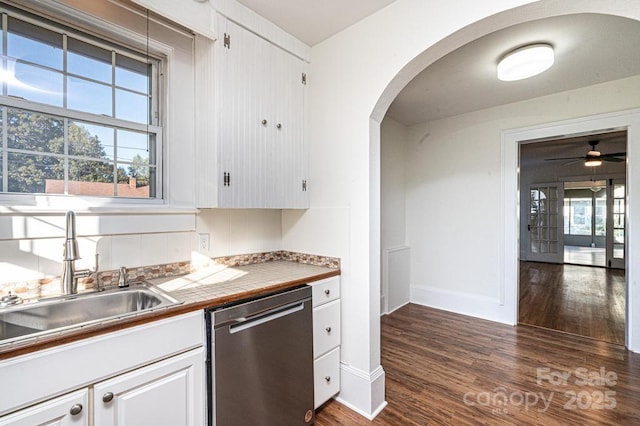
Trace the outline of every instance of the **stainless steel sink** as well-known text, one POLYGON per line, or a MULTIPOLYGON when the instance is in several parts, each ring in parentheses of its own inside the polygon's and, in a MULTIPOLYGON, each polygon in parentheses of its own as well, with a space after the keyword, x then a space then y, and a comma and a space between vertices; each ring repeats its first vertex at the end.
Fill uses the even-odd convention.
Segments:
POLYGON ((178 304, 178 301, 151 284, 143 283, 124 288, 118 288, 101 292, 89 293, 39 301, 10 308, 0 309, 0 344, 28 338, 35 337, 49 333, 125 317, 178 304))

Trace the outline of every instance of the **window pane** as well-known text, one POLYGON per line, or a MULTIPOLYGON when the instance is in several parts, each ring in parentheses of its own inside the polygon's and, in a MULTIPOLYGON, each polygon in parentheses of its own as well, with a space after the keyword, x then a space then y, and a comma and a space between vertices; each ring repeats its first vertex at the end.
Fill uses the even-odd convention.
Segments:
POLYGON ((149 167, 141 166, 135 167, 132 165, 127 167, 119 167, 118 172, 117 196, 120 197, 147 198, 154 196, 150 188, 150 177, 151 175, 149 167))
POLYGON ((614 228, 624 228, 624 214, 614 214, 614 228))
POLYGON ((37 193, 60 194, 64 193, 64 181, 63 162, 62 158, 42 155, 35 155, 8 152, 8 192, 21 193, 37 193))
POLYGON ((142 133, 122 130, 117 130, 117 162, 129 162, 139 164, 149 164, 149 148, 150 138, 146 133, 142 133))
POLYGON ((625 237, 624 234, 624 229, 615 229, 614 232, 614 243, 621 244, 625 243, 624 242, 625 237))
POLYGON ((69 181, 68 194, 77 195, 114 196, 114 189, 113 163, 97 161, 69 159, 69 181))
POLYGON ((67 57, 67 72, 86 77, 106 83, 111 84, 113 79, 112 72, 112 52, 69 37, 67 41, 68 50, 67 57))
POLYGON ((68 97, 67 104, 68 108, 95 114, 100 114, 110 116, 112 115, 112 94, 111 87, 79 78, 73 77, 68 77, 68 97))
POLYGON ((117 55, 116 60, 116 85, 125 88, 147 94, 149 93, 150 80, 149 75, 149 65, 143 62, 121 55, 117 55))
POLYGON ((619 259, 623 259, 624 257, 624 244, 614 244, 613 247, 613 257, 619 259))
POLYGON ((72 155, 114 160, 114 146, 113 141, 114 129, 82 122, 70 122, 68 131, 69 143, 69 154, 72 155))
POLYGON ((63 74, 38 67, 17 62, 10 61, 7 63, 9 76, 7 81, 8 95, 22 98, 32 101, 60 107, 63 106, 63 74))
POLYGON ((625 186, 623 185, 614 185, 614 197, 617 198, 624 198, 625 196, 625 186))
POLYGON ((614 199, 614 213, 624 213, 625 206, 624 201, 623 199, 614 199))
POLYGON ((133 93, 118 89, 116 89, 116 118, 140 123, 149 124, 149 100, 148 96, 133 93))
POLYGON ((570 200, 571 207, 570 212, 570 235, 591 235, 592 201, 591 199, 581 198, 574 198, 570 200))
POLYGON ((62 35, 17 19, 9 17, 8 24, 7 51, 8 56, 13 58, 53 68, 62 71, 63 64, 62 35))
POLYGON ((8 146, 9 148, 33 151, 64 154, 64 129, 63 120, 49 116, 17 109, 8 109, 7 114, 7 126, 8 146))

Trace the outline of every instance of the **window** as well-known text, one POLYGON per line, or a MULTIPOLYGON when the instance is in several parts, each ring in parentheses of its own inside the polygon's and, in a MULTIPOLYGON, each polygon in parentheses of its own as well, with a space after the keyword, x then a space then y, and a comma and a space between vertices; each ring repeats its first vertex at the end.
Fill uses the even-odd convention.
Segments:
POLYGON ((0 123, 2 142, 0 148, 0 192, 16 194, 58 194, 146 199, 162 198, 161 175, 162 132, 159 123, 158 78, 162 61, 127 47, 114 44, 21 11, 2 8, 0 123))
POLYGON ((592 235, 592 198, 565 198, 564 203, 564 231, 565 235, 592 235))

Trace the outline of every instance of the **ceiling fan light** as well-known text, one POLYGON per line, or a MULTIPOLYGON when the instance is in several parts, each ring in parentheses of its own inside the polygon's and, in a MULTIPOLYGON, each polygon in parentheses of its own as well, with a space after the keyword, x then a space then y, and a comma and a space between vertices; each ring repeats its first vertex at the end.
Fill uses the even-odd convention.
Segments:
POLYGON ((589 159, 585 161, 584 165, 588 167, 596 167, 601 165, 602 163, 602 161, 598 159, 589 159))
POLYGON ((528 78, 544 72, 552 66, 554 62, 554 51, 551 45, 547 44, 532 44, 517 49, 505 55, 499 62, 497 68, 497 76, 500 81, 514 81, 528 78))

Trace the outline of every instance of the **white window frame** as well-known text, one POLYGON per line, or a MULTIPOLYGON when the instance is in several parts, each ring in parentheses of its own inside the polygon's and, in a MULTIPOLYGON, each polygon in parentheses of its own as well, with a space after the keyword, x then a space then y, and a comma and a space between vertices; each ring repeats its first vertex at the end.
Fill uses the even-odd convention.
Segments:
MULTIPOLYGON (((45 13, 37 13, 37 17, 32 16, 33 10, 22 14, 19 9, 9 8, 0 4, 0 12, 4 20, 2 30, 6 32, 6 14, 16 18, 58 33, 68 34, 74 38, 102 48, 114 51, 118 54, 145 61, 150 58, 154 64, 152 71, 151 115, 153 124, 138 123, 112 117, 68 109, 64 106, 59 107, 6 96, 0 91, 0 108, 15 108, 65 119, 74 120, 120 129, 149 133, 155 136, 156 161, 155 166, 155 196, 147 198, 132 198, 113 196, 82 196, 62 194, 18 193, 0 192, 0 205, 10 206, 63 205, 71 198, 89 205, 114 206, 131 204, 151 206, 165 203, 166 194, 164 182, 164 158, 166 151, 163 135, 163 107, 166 107, 163 75, 170 49, 162 44, 123 29, 111 23, 102 22, 97 27, 95 19, 88 19, 88 26, 95 28, 96 32, 70 30, 64 23, 45 13), (130 42, 113 41, 101 34, 102 30, 106 33, 117 32, 130 42), (140 46, 146 45, 147 52, 140 53, 140 46), (103 42, 96 39, 109 40, 103 42), (56 23, 51 25, 48 21, 56 23)), ((8 171, 6 158, 2 162, 2 178, 4 182, 3 189, 7 190, 8 171)), ((7 132, 3 132, 0 148, 7 155, 7 132)), ((83 159, 83 157, 71 157, 67 154, 59 154, 66 158, 83 159)), ((64 69, 63 75, 75 76, 64 69)), ((86 160, 97 160, 91 157, 86 160)))

